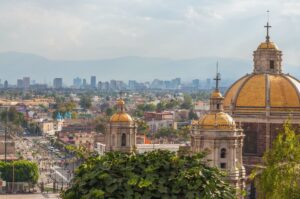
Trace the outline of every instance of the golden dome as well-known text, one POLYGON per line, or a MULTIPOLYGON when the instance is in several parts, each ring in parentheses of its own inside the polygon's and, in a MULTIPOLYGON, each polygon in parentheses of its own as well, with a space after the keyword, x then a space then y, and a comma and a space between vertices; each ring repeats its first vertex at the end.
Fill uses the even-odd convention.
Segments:
POLYGON ((201 129, 221 129, 226 130, 233 129, 237 126, 236 125, 232 117, 226 113, 222 112, 219 112, 215 113, 210 113, 205 115, 200 118, 198 122, 196 122, 192 123, 195 125, 199 125, 201 129))
POLYGON ((234 83, 228 90, 225 95, 224 102, 224 106, 225 110, 231 110, 236 111, 238 110, 247 112, 256 111, 265 111, 267 107, 270 107, 271 111, 281 110, 288 111, 293 110, 293 111, 298 109, 300 112, 300 81, 291 76, 283 74, 269 74, 255 74, 247 75, 243 77, 234 83))
POLYGON ((217 90, 214 90, 211 94, 211 98, 223 98, 222 94, 217 90))
POLYGON ((116 113, 111 116, 110 121, 111 122, 131 122, 133 121, 132 117, 128 114, 123 112, 118 112, 120 113, 116 113))
POLYGON ((123 99, 121 98, 119 99, 118 99, 116 104, 119 110, 118 110, 119 112, 112 115, 110 119, 110 122, 132 122, 133 120, 131 116, 129 114, 125 113, 125 103, 123 99))
POLYGON ((262 42, 258 47, 257 49, 272 49, 279 50, 279 49, 275 43, 273 42, 262 42))

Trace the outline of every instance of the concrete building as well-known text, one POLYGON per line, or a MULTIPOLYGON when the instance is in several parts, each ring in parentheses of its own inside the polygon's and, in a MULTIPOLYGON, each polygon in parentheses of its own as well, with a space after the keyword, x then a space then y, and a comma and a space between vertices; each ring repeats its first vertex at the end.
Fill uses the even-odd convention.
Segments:
POLYGON ((23 80, 22 79, 18 79, 17 82, 17 88, 23 88, 24 87, 23 80))
POLYGON ((24 89, 28 89, 30 86, 30 77, 23 77, 23 87, 24 89))
POLYGON ((53 88, 56 89, 61 89, 63 86, 63 79, 61 78, 55 78, 53 81, 53 88))
POLYGON ((91 83, 91 88, 96 88, 97 84, 96 86, 96 76, 91 76, 91 80, 90 85, 91 83))

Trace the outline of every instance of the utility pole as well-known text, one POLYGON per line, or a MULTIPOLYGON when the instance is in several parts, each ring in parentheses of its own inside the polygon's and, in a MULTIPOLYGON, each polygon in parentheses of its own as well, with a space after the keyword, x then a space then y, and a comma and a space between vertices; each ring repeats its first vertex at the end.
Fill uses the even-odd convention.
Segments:
POLYGON ((5 162, 7 162, 7 130, 8 116, 8 106, 6 110, 6 114, 5 129, 5 136, 4 141, 5 155, 5 162))

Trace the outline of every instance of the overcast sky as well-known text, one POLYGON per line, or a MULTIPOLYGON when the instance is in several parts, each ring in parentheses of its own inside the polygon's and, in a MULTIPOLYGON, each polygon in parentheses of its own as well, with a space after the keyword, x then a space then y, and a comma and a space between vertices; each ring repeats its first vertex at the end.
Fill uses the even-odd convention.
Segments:
POLYGON ((136 56, 163 57, 177 59, 210 56, 231 57, 247 59, 252 59, 252 51, 256 49, 259 43, 265 39, 265 31, 263 27, 267 20, 266 10, 270 9, 271 40, 275 41, 284 54, 284 63, 300 65, 300 1, 278 0, 156 0, 20 0, 12 0, 6 1, 0 0, 0 52, 13 51, 33 53, 53 59, 98 59, 125 56, 136 56))

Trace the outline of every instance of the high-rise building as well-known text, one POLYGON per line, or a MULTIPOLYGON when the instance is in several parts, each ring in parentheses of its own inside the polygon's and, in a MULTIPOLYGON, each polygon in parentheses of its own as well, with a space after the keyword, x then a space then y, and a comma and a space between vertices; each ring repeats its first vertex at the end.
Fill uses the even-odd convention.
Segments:
POLYGON ((96 76, 91 76, 91 88, 96 88, 96 76))
POLYGON ((23 84, 23 80, 22 79, 18 79, 17 82, 17 88, 23 88, 25 86, 23 84))
POLYGON ((83 88, 86 88, 87 87, 87 83, 85 77, 83 80, 83 85, 82 83, 83 88))
POLYGON ((73 79, 73 86, 76 88, 80 88, 82 85, 82 79, 78 77, 77 77, 73 79))
POLYGON ((30 77, 23 77, 23 87, 24 89, 28 89, 30 86, 30 77))
POLYGON ((6 79, 4 82, 4 88, 7 89, 8 87, 8 81, 6 79))
POLYGON ((61 89, 63 86, 63 79, 61 78, 55 78, 53 81, 53 85, 54 89, 61 89))
POLYGON ((192 87, 196 89, 198 89, 200 85, 200 83, 199 79, 196 79, 192 80, 192 87))

